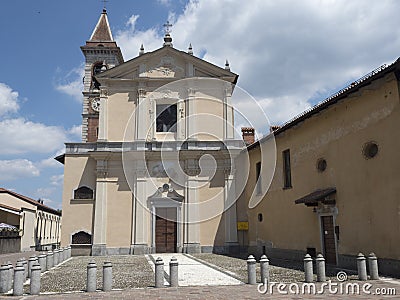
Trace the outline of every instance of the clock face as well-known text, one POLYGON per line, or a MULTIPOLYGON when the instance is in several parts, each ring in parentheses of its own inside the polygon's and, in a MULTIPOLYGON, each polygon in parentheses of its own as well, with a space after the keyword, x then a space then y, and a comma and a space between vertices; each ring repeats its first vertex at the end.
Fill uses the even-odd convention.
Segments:
POLYGON ((91 103, 91 106, 94 111, 99 112, 100 108, 100 99, 98 98, 94 98, 91 103))

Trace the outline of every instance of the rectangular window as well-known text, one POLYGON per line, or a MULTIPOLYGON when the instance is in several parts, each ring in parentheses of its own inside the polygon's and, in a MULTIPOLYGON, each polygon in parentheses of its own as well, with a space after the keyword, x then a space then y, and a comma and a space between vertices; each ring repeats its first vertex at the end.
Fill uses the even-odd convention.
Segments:
POLYGON ((175 104, 170 105, 168 104, 157 104, 156 107, 156 132, 175 132, 177 131, 176 127, 177 119, 177 105, 175 104))
POLYGON ((283 152, 283 168, 284 184, 284 188, 290 188, 292 187, 291 176, 290 156, 290 150, 288 149, 284 151, 283 152))
POLYGON ((262 193, 262 189, 261 172, 261 162, 257 162, 256 165, 256 181, 257 179, 256 187, 256 191, 257 195, 260 195, 262 193))

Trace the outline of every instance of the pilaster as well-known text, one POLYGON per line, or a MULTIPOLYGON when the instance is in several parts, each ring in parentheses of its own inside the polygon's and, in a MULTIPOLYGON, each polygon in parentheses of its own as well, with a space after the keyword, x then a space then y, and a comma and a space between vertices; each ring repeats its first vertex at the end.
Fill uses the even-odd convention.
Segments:
POLYGON ((232 88, 230 84, 229 85, 227 84, 224 90, 224 109, 223 107, 224 115, 224 140, 229 139, 234 139, 234 114, 232 104, 231 105, 232 88))
POLYGON ((224 195, 225 195, 224 204, 224 211, 225 233, 225 244, 226 252, 230 253, 233 252, 237 252, 239 249, 237 234, 237 221, 236 204, 236 200, 235 179, 234 172, 226 170, 225 180, 224 195))
POLYGON ((186 206, 187 216, 186 220, 187 228, 187 238, 184 248, 185 252, 190 253, 197 253, 201 252, 200 241, 200 227, 199 220, 198 187, 198 183, 197 176, 189 176, 187 181, 186 194, 186 206))
POLYGON ((196 90, 192 88, 188 89, 187 105, 186 126, 186 139, 192 139, 190 140, 196 139, 197 134, 196 129, 196 119, 195 104, 195 100, 196 90))
POLYGON ((134 211, 132 223, 134 225, 132 229, 132 235, 131 254, 142 254, 149 253, 149 246, 148 242, 149 238, 149 212, 147 208, 147 188, 146 190, 147 182, 145 164, 146 162, 138 161, 136 165, 136 170, 134 197, 134 211))
POLYGON ((96 171, 97 175, 96 184, 96 193, 95 206, 94 225, 93 238, 92 255, 106 255, 106 241, 107 219, 107 161, 105 157, 102 158, 97 160, 97 164, 96 171))
POLYGON ((99 127, 98 140, 101 141, 107 141, 108 139, 108 100, 107 102, 108 96, 108 91, 106 87, 101 87, 100 96, 100 104, 99 123, 99 127))
POLYGON ((137 107, 135 111, 136 115, 136 140, 140 140, 144 141, 146 139, 148 128, 148 104, 146 101, 146 92, 145 88, 141 87, 138 90, 138 100, 137 107))

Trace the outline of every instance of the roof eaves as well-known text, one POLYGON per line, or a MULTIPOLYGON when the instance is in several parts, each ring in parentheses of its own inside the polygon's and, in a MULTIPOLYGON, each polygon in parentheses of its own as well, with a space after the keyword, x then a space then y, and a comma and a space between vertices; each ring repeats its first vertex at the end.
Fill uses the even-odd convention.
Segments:
POLYGON ((346 98, 350 94, 367 85, 378 78, 379 78, 390 72, 395 71, 400 68, 400 58, 389 65, 383 65, 362 77, 314 106, 304 111, 290 120, 285 123, 276 130, 264 137, 258 141, 246 147, 250 150, 256 147, 259 143, 269 139, 272 135, 276 136, 284 132, 290 128, 296 125, 314 115, 322 111, 332 105, 336 103, 340 100, 346 98))
POLYGON ((7 193, 24 201, 36 206, 41 209, 54 214, 61 216, 61 212, 60 212, 37 201, 33 199, 28 197, 9 190, 2 188, 0 188, 0 192, 5 193, 7 193))
POLYGON ((142 60, 146 60, 150 57, 158 53, 159 52, 167 50, 168 51, 174 51, 183 55, 190 59, 199 61, 201 63, 206 64, 215 68, 219 69, 227 74, 225 76, 234 77, 234 81, 231 83, 235 84, 237 83, 239 75, 233 72, 226 70, 223 68, 193 55, 191 55, 184 51, 173 48, 173 47, 164 46, 157 49, 143 54, 135 57, 125 62, 124 63, 107 70, 97 75, 96 76, 97 79, 105 78, 107 75, 117 68, 118 68, 124 64, 129 63, 136 60, 138 61, 142 60))

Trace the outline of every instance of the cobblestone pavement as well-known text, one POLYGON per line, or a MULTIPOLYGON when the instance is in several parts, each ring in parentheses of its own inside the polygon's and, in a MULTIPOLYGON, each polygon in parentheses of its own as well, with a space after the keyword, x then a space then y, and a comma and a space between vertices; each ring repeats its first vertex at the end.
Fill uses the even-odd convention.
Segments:
POLYGON ((36 256, 41 254, 41 252, 31 251, 26 251, 28 252, 11 253, 5 254, 1 254, 0 257, 0 264, 7 263, 10 261, 15 267, 17 260, 21 258, 26 258, 24 259, 28 260, 30 256, 36 255, 36 256))
POLYGON ((42 274, 41 285, 41 292, 74 292, 86 290, 86 270, 88 262, 94 261, 97 266, 97 288, 102 289, 102 267, 105 261, 110 261, 113 266, 113 287, 116 289, 142 288, 154 285, 154 277, 153 272, 145 257, 137 255, 122 255, 120 256, 86 257, 74 257, 55 267, 49 271, 42 274))
POLYGON ((371 294, 369 295, 361 293, 357 295, 339 294, 341 293, 331 294, 327 293, 320 295, 305 294, 301 295, 296 295, 292 294, 282 295, 275 291, 273 295, 267 294, 260 294, 257 290, 257 285, 246 285, 248 284, 229 286, 205 286, 189 287, 167 288, 156 289, 156 288, 132 289, 121 291, 113 291, 105 293, 100 291, 92 293, 82 293, 58 294, 50 295, 48 294, 37 296, 11 297, 7 296, 0 297, 0 299, 72 299, 70 300, 80 299, 168 299, 178 300, 185 299, 191 299, 195 300, 204 299, 230 299, 234 298, 239 299, 269 299, 272 297, 275 299, 354 299, 362 300, 383 299, 398 299, 400 291, 400 282, 393 283, 382 281, 371 282, 372 286, 370 290, 374 294, 377 290, 377 288, 381 289, 396 288, 397 295, 384 296, 371 294))
MULTIPOLYGON (((24 295, 24 297, 12 297, 12 299, 172 299, 176 300, 183 299, 230 299, 234 297, 241 299, 262 299, 271 298, 271 289, 265 294, 258 293, 257 286, 244 284, 227 286, 218 285, 192 286, 187 287, 154 289, 154 274, 151 267, 144 256, 130 256, 90 257, 75 257, 65 262, 42 275, 41 286, 41 296, 24 295), (89 261, 95 261, 98 267, 97 282, 97 288, 102 289, 102 266, 105 261, 111 261, 113 265, 113 291, 106 293, 99 291, 92 293, 84 293, 86 282, 86 266, 89 261)), ((280 289, 289 294, 280 294, 277 283, 272 287, 273 297, 279 299, 346 299, 350 298, 365 299, 398 299, 400 292, 400 280, 384 278, 384 280, 363 282, 356 281, 354 276, 348 277, 349 281, 342 282, 343 292, 329 293, 329 288, 325 286, 323 294, 315 295, 309 293, 303 294, 290 294, 290 292, 295 290, 297 285, 301 292, 302 282, 304 274, 293 266, 293 270, 288 264, 284 267, 271 266, 271 282, 285 282, 285 287, 280 286, 280 289), (360 295, 350 295, 345 293, 346 284, 361 286, 360 295), (362 292, 362 286, 366 283, 370 285, 368 289, 369 294, 362 292), (387 296, 377 295, 380 291, 392 294, 387 296)), ((196 255, 197 262, 206 260, 206 264, 238 279, 246 277, 246 263, 245 259, 209 254, 207 255, 196 255)), ((13 256, 7 256, 7 260, 11 260, 11 257, 16 261, 20 254, 13 256)), ((25 285, 25 293, 29 293, 29 285, 25 285)), ((0 299, 10 299, 10 296, 0 296, 0 299)), ((321 284, 317 284, 316 291, 321 290, 321 284)), ((30 255, 23 254, 26 258, 30 255)))

